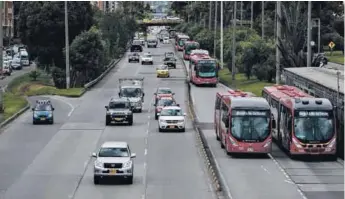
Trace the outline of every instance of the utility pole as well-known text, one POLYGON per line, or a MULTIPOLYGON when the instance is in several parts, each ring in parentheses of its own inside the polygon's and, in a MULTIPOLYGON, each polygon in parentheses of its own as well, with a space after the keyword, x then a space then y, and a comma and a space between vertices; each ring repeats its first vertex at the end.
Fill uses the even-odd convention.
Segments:
POLYGON ((311 31, 312 27, 311 16, 311 10, 312 8, 311 1, 308 1, 308 18, 307 35, 307 67, 310 67, 311 65, 311 31))
POLYGON ((68 2, 66 0, 65 2, 65 37, 66 59, 66 88, 69 89, 70 87, 70 71, 69 54, 69 37, 68 20, 68 10, 67 6, 68 2))
POLYGON ((237 11, 237 3, 238 2, 234 1, 234 13, 233 22, 232 39, 232 80, 235 80, 236 70, 235 72, 236 68, 235 66, 236 52, 236 33, 235 35, 236 29, 237 11))
POLYGON ((215 10, 214 25, 214 58, 216 58, 216 51, 217 41, 216 43, 217 39, 216 41, 217 35, 217 10, 218 4, 217 6, 217 1, 215 1, 215 10))
MULTIPOLYGON (((0 32, 0 47, 2 52, 0 58, 0 68, 2 72, 3 70, 3 54, 2 56, 3 50, 3 15, 4 11, 3 8, 3 4, 7 2, 3 1, 1 1, 0 4, 0 25, 1 23, 0 32)), ((4 92, 3 88, 1 88, 0 93, 0 112, 2 112, 4 111, 3 102, 3 92, 4 92)))
POLYGON ((221 44, 220 49, 220 54, 221 64, 221 68, 223 68, 223 1, 220 2, 221 4, 220 12, 221 14, 220 24, 221 28, 220 26, 221 31, 220 46, 221 44))
POLYGON ((264 6, 265 8, 265 3, 266 2, 262 1, 262 14, 261 12, 262 16, 261 19, 262 17, 262 22, 261 27, 262 25, 262 31, 261 29, 262 33, 261 32, 262 39, 264 39, 264 34, 265 34, 264 30, 265 32, 264 25, 265 23, 264 22, 265 18, 264 20, 265 13, 264 6))
POLYGON ((212 1, 210 1, 209 4, 209 20, 208 23, 209 21, 208 27, 210 31, 212 27, 212 1))
POLYGON ((254 5, 253 7, 254 4, 252 0, 251 2, 251 29, 253 29, 253 13, 254 5))
POLYGON ((243 13, 243 1, 241 1, 240 4, 240 26, 242 27, 243 13))
POLYGON ((276 84, 280 84, 280 60, 281 54, 278 46, 279 44, 279 40, 281 37, 281 25, 280 21, 281 15, 281 1, 277 1, 276 4, 276 14, 278 19, 276 21, 276 38, 275 36, 276 44, 276 84))

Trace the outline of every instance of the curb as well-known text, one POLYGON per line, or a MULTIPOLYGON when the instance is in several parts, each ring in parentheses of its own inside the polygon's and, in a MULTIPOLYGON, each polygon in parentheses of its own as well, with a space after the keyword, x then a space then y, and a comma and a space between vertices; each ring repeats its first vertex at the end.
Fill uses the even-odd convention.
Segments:
MULTIPOLYGON (((223 191, 223 183, 221 179, 219 169, 216 165, 213 154, 212 153, 208 146, 206 139, 203 132, 198 126, 198 120, 195 112, 192 98, 191 93, 191 87, 187 78, 186 79, 187 92, 188 100, 188 105, 194 129, 197 132, 196 137, 197 140, 200 145, 200 151, 204 159, 205 164, 209 173, 209 175, 212 181, 212 184, 215 190, 215 192, 219 194, 219 193, 223 191)), ((187 74, 187 71, 186 66, 183 60, 180 56, 177 56, 181 59, 185 74, 187 74)))
POLYGON ((27 105, 16 113, 9 118, 4 121, 0 123, 0 128, 2 128, 7 125, 13 121, 25 112, 30 108, 30 104, 31 103, 27 102, 27 105))

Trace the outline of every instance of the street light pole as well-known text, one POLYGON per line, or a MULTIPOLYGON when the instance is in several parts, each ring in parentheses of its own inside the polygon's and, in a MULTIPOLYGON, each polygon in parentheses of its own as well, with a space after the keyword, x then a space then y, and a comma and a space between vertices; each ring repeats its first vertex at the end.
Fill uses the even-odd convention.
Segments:
POLYGON ((220 54, 221 64, 221 68, 223 68, 223 1, 219 2, 222 3, 219 5, 221 5, 220 9, 221 9, 220 11, 221 15, 220 24, 221 28, 220 26, 221 31, 220 36, 221 36, 220 41, 220 54))
POLYGON ((65 1, 65 45, 66 51, 65 49, 66 55, 66 88, 69 89, 70 87, 70 71, 69 54, 69 37, 68 20, 68 14, 67 1, 65 1))
POLYGON ((261 18, 262 22, 261 20, 262 25, 261 23, 262 28, 260 29, 262 29, 261 32, 262 30, 261 34, 263 40, 264 38, 265 32, 264 23, 265 25, 264 20, 265 13, 263 12, 265 12, 264 7, 265 7, 265 3, 266 2, 262 1, 262 13, 260 14, 262 14, 261 18))
POLYGON ((217 10, 218 4, 217 6, 217 1, 215 1, 215 10, 214 25, 214 58, 216 58, 216 51, 217 41, 216 43, 217 39, 216 41, 217 35, 217 10))
POLYGON ((212 27, 212 1, 210 1, 209 4, 209 22, 208 20, 209 24, 208 24, 210 31, 212 27))
POLYGON ((320 17, 318 20, 318 54, 319 54, 321 50, 321 46, 320 42, 321 38, 321 26, 320 17))
POLYGON ((312 8, 311 1, 308 1, 308 18, 307 35, 307 67, 311 67, 311 30, 312 26, 311 21, 311 10, 312 8))
POLYGON ((237 11, 237 3, 238 2, 234 1, 234 9, 233 26, 232 30, 233 28, 232 37, 232 70, 231 68, 232 72, 232 80, 235 80, 235 73, 236 75, 235 71, 236 69, 235 65, 236 51, 236 29, 237 13, 236 15, 237 11))
POLYGON ((253 29, 253 13, 254 5, 253 7, 254 4, 252 0, 251 2, 251 29, 253 29))

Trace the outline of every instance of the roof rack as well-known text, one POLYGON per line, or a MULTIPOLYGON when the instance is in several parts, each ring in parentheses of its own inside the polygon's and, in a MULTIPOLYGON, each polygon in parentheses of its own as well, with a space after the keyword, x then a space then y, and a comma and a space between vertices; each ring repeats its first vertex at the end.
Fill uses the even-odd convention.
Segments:
POLYGON ((36 100, 36 103, 39 104, 51 104, 51 101, 49 100, 36 100))
POLYGON ((236 97, 247 97, 248 95, 248 94, 240 90, 230 90, 232 89, 228 90, 228 93, 232 94, 231 95, 231 96, 236 97))

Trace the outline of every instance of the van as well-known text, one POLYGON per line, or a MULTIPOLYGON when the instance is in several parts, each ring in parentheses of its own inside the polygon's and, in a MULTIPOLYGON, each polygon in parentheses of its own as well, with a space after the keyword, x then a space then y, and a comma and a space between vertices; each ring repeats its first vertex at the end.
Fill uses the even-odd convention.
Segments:
POLYGON ((30 65, 28 53, 25 51, 20 51, 20 59, 23 66, 29 66, 30 65))

